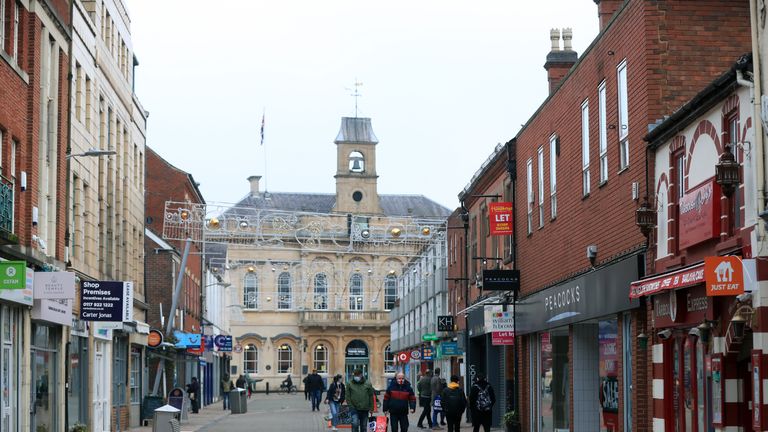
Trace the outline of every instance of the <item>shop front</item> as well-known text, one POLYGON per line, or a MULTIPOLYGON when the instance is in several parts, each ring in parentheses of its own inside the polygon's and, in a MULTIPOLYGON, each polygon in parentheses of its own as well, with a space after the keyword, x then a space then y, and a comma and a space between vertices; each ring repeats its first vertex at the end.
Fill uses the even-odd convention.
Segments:
POLYGON ((522 400, 523 418, 529 430, 537 432, 556 432, 578 430, 609 432, 627 429, 626 425, 631 424, 631 395, 624 389, 629 389, 632 381, 632 341, 630 337, 635 319, 631 311, 639 306, 639 301, 627 297, 626 289, 637 276, 643 261, 643 255, 633 255, 615 263, 523 298, 518 302, 516 316, 518 334, 527 354, 520 359, 523 371, 527 371, 522 387, 531 389, 527 400, 522 400))
MULTIPOLYGON (((729 426, 741 426, 741 431, 751 431, 751 418, 754 395, 752 371, 760 369, 760 362, 753 363, 753 345, 752 330, 754 311, 751 305, 751 294, 745 294, 740 302, 735 295, 722 295, 717 288, 708 287, 708 279, 718 281, 716 266, 700 263, 673 272, 634 282, 631 286, 630 296, 634 298, 645 297, 649 299, 652 316, 651 322, 653 341, 652 351, 653 403, 653 421, 656 428, 697 432, 724 430, 729 426)), ((737 268, 728 271, 743 273, 742 264, 746 264, 746 274, 754 281, 753 260, 742 260, 736 257, 712 257, 737 268)), ((757 379, 759 389, 762 377, 757 379)))

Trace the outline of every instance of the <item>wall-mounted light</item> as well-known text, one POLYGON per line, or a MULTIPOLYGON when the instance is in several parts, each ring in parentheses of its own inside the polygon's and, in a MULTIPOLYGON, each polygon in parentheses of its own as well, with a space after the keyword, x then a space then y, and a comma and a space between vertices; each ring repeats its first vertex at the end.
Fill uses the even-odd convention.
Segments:
POLYGON ((653 228, 656 226, 656 211, 651 208, 650 204, 646 197, 641 205, 637 210, 635 214, 636 218, 636 224, 640 229, 642 234, 646 237, 648 237, 653 228))
POLYGON ((734 315, 731 319, 731 325, 733 329, 733 333, 734 339, 739 340, 743 338, 745 333, 746 322, 746 318, 741 314, 741 308, 734 315))
POLYGON ((637 335, 637 336, 639 348, 642 350, 646 350, 647 349, 648 341, 649 338, 647 334, 643 332, 637 335))
POLYGON ((721 155, 718 162, 715 166, 715 175, 716 181, 721 187, 722 192, 726 197, 730 197, 738 186, 740 182, 740 166, 732 152, 731 151, 731 145, 726 145, 724 151, 721 155))

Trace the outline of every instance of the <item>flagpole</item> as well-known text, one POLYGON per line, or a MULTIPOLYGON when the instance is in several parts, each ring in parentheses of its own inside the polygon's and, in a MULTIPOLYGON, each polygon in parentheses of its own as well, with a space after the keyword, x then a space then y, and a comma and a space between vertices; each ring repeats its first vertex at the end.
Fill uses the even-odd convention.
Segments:
MULTIPOLYGON (((268 182, 269 178, 267 174, 267 157, 266 148, 264 145, 264 140, 265 134, 264 136, 265 122, 265 108, 263 108, 262 120, 260 133, 261 135, 261 145, 263 149, 264 161, 264 176, 265 194, 268 190, 268 182)), ((265 196, 266 198, 266 193, 265 196)))

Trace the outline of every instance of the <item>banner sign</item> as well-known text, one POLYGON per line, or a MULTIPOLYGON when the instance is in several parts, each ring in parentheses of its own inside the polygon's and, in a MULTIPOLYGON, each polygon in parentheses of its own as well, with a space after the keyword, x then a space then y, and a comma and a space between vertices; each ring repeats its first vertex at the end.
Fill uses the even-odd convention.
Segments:
POLYGON ((519 291, 520 283, 520 271, 516 269, 511 270, 485 269, 482 272, 482 291, 519 291))
POLYGON ((218 351, 227 352, 231 352, 233 348, 233 339, 231 335, 218 335, 213 338, 214 339, 214 343, 218 351))
POLYGON ((678 207, 679 213, 679 249, 684 249, 720 235, 720 189, 713 179, 686 192, 684 196, 680 198, 678 207))
POLYGON ((691 286, 703 283, 705 280, 704 264, 699 264, 694 266, 668 274, 661 276, 649 278, 637 281, 631 283, 629 297, 633 299, 652 294, 664 290, 672 290, 691 286))
POLYGON ((454 331, 454 316, 450 315, 439 315, 438 318, 438 322, 437 326, 439 331, 454 331))
POLYGON ((35 299, 31 314, 32 319, 45 321, 66 326, 70 326, 72 323, 72 301, 67 299, 35 299))
POLYGON ((34 281, 34 299, 75 299, 75 276, 74 272, 35 272, 34 281))
POLYGON ((20 289, 24 289, 26 286, 26 261, 2 261, 0 264, 0 289, 4 290, 9 289, 13 290, 20 289))
POLYGON ((494 236, 511 235, 513 234, 513 223, 512 202, 495 202, 488 205, 490 224, 490 235, 494 236))
POLYGON ((421 359, 427 361, 432 361, 434 357, 434 350, 432 346, 425 346, 422 348, 421 359))
POLYGON ((490 323, 486 323, 486 327, 488 331, 495 332, 514 332, 514 319, 512 311, 499 311, 489 313, 491 318, 490 323))
POLYGON ((214 336, 212 335, 204 335, 202 336, 203 340, 203 343, 206 351, 214 351, 214 336))
POLYGON ((163 342, 163 335, 161 331, 153 329, 154 330, 150 330, 147 341, 148 346, 154 348, 160 346, 163 342))
POLYGON ((704 269, 706 284, 707 296, 725 296, 742 294, 745 290, 744 281, 744 272, 741 259, 736 256, 718 256, 714 257, 705 257, 704 269))
POLYGON ((492 334, 492 345, 514 345, 514 332, 510 331, 493 331, 492 334))
POLYGON ((133 320, 133 283, 124 281, 83 281, 81 284, 82 291, 81 302, 81 319, 87 321, 98 321, 129 322, 133 320))

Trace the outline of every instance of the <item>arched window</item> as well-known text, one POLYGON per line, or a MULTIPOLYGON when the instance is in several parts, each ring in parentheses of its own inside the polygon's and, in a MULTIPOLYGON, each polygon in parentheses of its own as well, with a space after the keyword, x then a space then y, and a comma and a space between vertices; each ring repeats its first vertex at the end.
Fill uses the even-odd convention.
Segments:
POLYGON ((395 303, 397 296, 397 281, 396 277, 392 275, 388 275, 385 279, 385 310, 390 310, 395 307, 395 303))
POLYGON ((258 373, 258 350, 256 346, 252 344, 250 344, 245 347, 243 354, 243 373, 258 373))
POLYGON ((278 309, 284 310, 288 310, 292 308, 291 278, 291 275, 287 272, 282 272, 278 278, 278 309))
POLYGON ((320 310, 324 310, 328 309, 328 284, 327 277, 325 273, 319 273, 315 275, 314 284, 314 309, 320 310))
POLYGON ((287 344, 282 344, 278 349, 278 361, 277 374, 292 373, 292 348, 287 344))
POLYGON ((317 370, 319 373, 328 372, 329 359, 328 348, 322 344, 318 344, 315 348, 313 352, 313 368, 317 370))
POLYGON ((349 310, 363 310, 363 280, 362 275, 358 273, 354 273, 350 278, 349 291, 350 295, 349 300, 349 310))
POLYGON ((352 151, 349 156, 349 169, 351 172, 360 173, 365 171, 365 164, 364 157, 362 153, 357 151, 352 151))
POLYGON ((392 354, 391 345, 387 345, 384 350, 384 373, 392 373, 396 372, 395 363, 395 358, 393 352, 392 354))
POLYGON ((258 308, 258 279, 257 274, 248 272, 244 278, 244 293, 243 304, 245 309, 254 309, 258 308))

